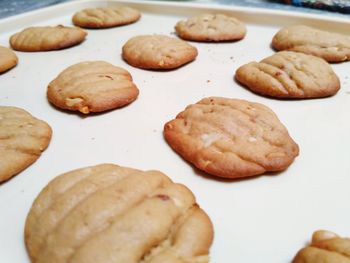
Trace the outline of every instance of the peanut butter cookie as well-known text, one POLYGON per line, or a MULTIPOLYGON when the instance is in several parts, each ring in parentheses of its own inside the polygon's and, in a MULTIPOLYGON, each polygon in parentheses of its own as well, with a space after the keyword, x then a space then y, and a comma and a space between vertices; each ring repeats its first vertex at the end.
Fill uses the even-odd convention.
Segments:
POLYGON ((198 53, 196 48, 185 41, 163 35, 145 35, 141 36, 137 36, 132 38, 126 42, 122 49, 122 55, 125 61, 135 67, 146 69, 172 69, 177 68, 195 59, 198 53))
POLYGON ((0 74, 7 71, 12 68, 16 66, 18 62, 18 59, 16 55, 11 49, 4 47, 0 46, 0 74))
POLYGON ((350 263, 350 239, 340 237, 334 233, 329 231, 320 230, 313 233, 311 244, 304 248, 299 251, 293 261, 293 263, 346 263, 350 263))
POLYGON ((60 108, 75 111, 80 111, 81 113, 88 114, 91 112, 101 112, 121 107, 134 101, 137 97, 139 92, 135 84, 133 83, 131 75, 126 70, 103 61, 89 61, 79 63, 69 67, 62 72, 48 85, 47 96, 49 101, 56 106, 60 108))
POLYGON ((296 99, 325 97, 334 95, 340 88, 340 81, 328 63, 322 59, 314 56, 292 51, 282 51, 264 59, 260 63, 252 62, 242 66, 236 71, 236 79, 253 91, 260 94, 280 98, 296 98, 296 99))
POLYGON ((158 171, 142 171, 110 164, 103 164, 95 166, 84 168, 69 172, 57 177, 46 186, 36 199, 27 217, 25 228, 25 242, 32 263, 94 263, 99 262, 132 263, 145 262, 154 263, 165 262, 169 263, 188 262, 209 262, 209 250, 213 237, 213 226, 208 216, 196 203, 195 197, 189 189, 183 185, 174 183, 165 175, 158 171))
POLYGON ((230 178, 247 177, 262 174, 268 171, 280 171, 286 169, 293 161, 299 152, 298 146, 289 135, 287 130, 270 109, 262 104, 241 100, 216 97, 204 98, 195 104, 189 106, 174 119, 164 125, 164 136, 169 145, 186 160, 193 164, 199 169, 216 176, 230 178))
POLYGON ((0 106, 0 182, 6 181, 26 168, 36 161, 47 147, 51 139, 52 130, 47 123, 32 116, 31 114, 24 110, 16 107, 0 106))
POLYGON ((137 21, 142 16, 138 10, 125 6, 110 6, 112 7, 91 8, 85 9, 74 14, 72 19, 73 23, 77 26, 87 28, 107 28, 112 27, 119 26, 132 23, 137 21))
POLYGON ((11 47, 16 50, 21 51, 33 52, 40 51, 44 51, 57 50, 67 48, 81 43, 85 38, 87 34, 85 31, 79 28, 69 27, 58 25, 59 26, 52 27, 48 26, 44 27, 31 27, 27 28, 22 31, 11 36, 10 41, 11 47))
POLYGON ((348 36, 321 30, 312 27, 301 25, 296 25, 283 28, 273 37, 272 44, 273 47, 278 50, 283 50, 296 51, 320 57, 329 62, 340 62, 350 60, 350 40, 348 36))
POLYGON ((203 14, 198 16, 192 17, 186 20, 178 22, 175 27, 176 32, 180 38, 187 40, 199 41, 204 42, 212 42, 228 41, 239 40, 245 37, 246 32, 246 28, 244 24, 240 21, 234 17, 223 14, 203 14))

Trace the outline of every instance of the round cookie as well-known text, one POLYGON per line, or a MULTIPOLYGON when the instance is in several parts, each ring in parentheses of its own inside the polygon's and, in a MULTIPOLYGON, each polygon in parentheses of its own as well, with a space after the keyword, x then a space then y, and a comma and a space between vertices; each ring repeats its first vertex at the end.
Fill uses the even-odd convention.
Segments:
POLYGON ((76 27, 67 27, 60 25, 53 27, 49 26, 41 27, 31 27, 27 28, 20 32, 15 34, 10 37, 10 43, 12 48, 19 51, 35 52, 40 51, 44 51, 57 50, 67 48, 78 44, 82 42, 85 38, 87 34, 84 30, 76 27))
POLYGON ((49 83, 47 93, 48 100, 57 107, 64 109, 75 111, 80 111, 81 113, 88 114, 91 112, 100 112, 122 107, 132 102, 137 98, 139 91, 133 82, 130 73, 124 69, 103 61, 89 61, 76 64, 69 67, 59 74, 54 80, 49 83))
POLYGON ((244 24, 240 21, 234 17, 223 14, 203 14, 198 16, 192 17, 186 20, 178 22, 175 27, 176 32, 179 37, 183 39, 188 40, 206 42, 210 42, 231 41, 243 39, 246 34, 246 28, 244 24))
POLYGON ((340 62, 350 60, 350 40, 347 36, 335 33, 324 31, 304 25, 295 25, 283 28, 273 37, 272 46, 277 50, 287 50, 300 52, 320 57, 329 62, 340 62))
POLYGON ((34 117, 26 111, 20 108, 4 106, 0 106, 0 182, 6 181, 26 168, 36 161, 47 147, 51 139, 52 131, 49 125, 45 122, 34 117))
POLYGON ((189 106, 174 119, 164 125, 164 137, 171 147, 186 160, 193 164, 199 169, 216 176, 228 178, 235 178, 252 176, 262 174, 268 171, 280 171, 286 169, 293 161, 299 152, 298 146, 289 135, 287 130, 270 109, 262 104, 241 100, 216 97, 209 97, 189 106))
POLYGON ((323 230, 320 230, 313 233, 311 244, 300 250, 294 258, 293 263, 350 263, 350 238, 342 238, 332 232, 323 230))
POLYGON ((97 166, 87 167, 66 173, 55 178, 42 190, 30 209, 25 226, 25 243, 32 263, 81 263, 112 262, 116 263, 159 262, 175 263, 182 262, 209 262, 209 250, 213 237, 213 227, 209 218, 203 210, 199 208, 191 191, 183 185, 174 183, 165 175, 158 171, 142 171, 110 164, 102 164, 97 166))
POLYGON ((80 27, 89 28, 107 28, 112 27, 119 26, 132 23, 137 21, 142 16, 138 10, 125 6, 110 6, 112 7, 91 8, 85 9, 78 12, 73 16, 72 20, 75 25, 80 27))
POLYGON ((174 69, 186 64, 195 59, 198 53, 196 48, 184 41, 179 39, 162 35, 143 35, 141 36, 137 36, 132 38, 126 42, 122 49, 122 55, 124 60, 132 66, 145 69, 174 69))
POLYGON ((0 47, 0 74, 7 71, 12 68, 16 66, 18 62, 18 59, 16 55, 11 49, 1 46, 0 47))
POLYGON ((318 57, 297 52, 287 51, 282 51, 264 59, 260 63, 252 62, 244 65, 237 69, 235 76, 237 80, 254 92, 264 95, 280 98, 296 98, 296 99, 325 97, 335 95, 340 88, 340 82, 337 76, 334 72, 329 64, 324 60, 318 57))

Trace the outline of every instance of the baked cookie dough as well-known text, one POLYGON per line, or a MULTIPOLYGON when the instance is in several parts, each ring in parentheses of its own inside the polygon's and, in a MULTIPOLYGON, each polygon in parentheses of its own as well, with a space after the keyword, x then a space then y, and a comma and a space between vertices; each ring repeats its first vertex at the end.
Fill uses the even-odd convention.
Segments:
POLYGON ((81 43, 85 38, 87 34, 84 30, 76 27, 68 27, 60 25, 53 27, 49 26, 41 27, 31 27, 27 28, 22 31, 15 34, 10 37, 10 44, 13 49, 20 51, 35 52, 40 51, 44 51, 57 50, 67 48, 81 43))
POLYGON ((142 171, 110 164, 102 164, 69 172, 55 178, 40 193, 29 212, 25 226, 25 243, 32 263, 94 263, 98 262, 131 263, 145 262, 154 263, 165 262, 169 263, 188 262, 209 262, 209 250, 213 237, 213 226, 208 216, 196 203, 195 197, 189 189, 183 185, 174 183, 165 175, 158 171, 142 171))
POLYGON ((122 49, 122 57, 126 62, 135 67, 146 69, 175 69, 194 60, 198 53, 195 47, 182 40, 164 35, 143 35, 141 36, 137 36, 132 38, 126 42, 122 49))
POLYGON ((31 114, 24 110, 19 108, 6 106, 0 106, 0 182, 6 181, 26 168, 36 161, 47 147, 51 139, 52 131, 50 127, 47 123, 32 116, 31 114))
POLYGON ((59 74, 54 80, 49 83, 47 93, 48 100, 57 107, 73 111, 80 111, 81 113, 88 114, 91 112, 100 112, 122 107, 134 101, 139 94, 139 90, 133 82, 130 73, 124 69, 103 61, 89 61, 76 64, 69 67, 59 74))
POLYGON ((90 8, 82 10, 78 12, 73 16, 72 20, 75 25, 80 27, 89 28, 107 28, 112 27, 119 26, 132 23, 137 21, 142 16, 138 10, 125 6, 112 6, 110 7, 90 8))
POLYGON ((323 230, 318 230, 313 235, 311 244, 300 250, 294 258, 293 263, 350 263, 350 238, 343 238, 332 232, 323 230))
POLYGON ((234 17, 223 14, 203 14, 198 16, 192 17, 186 20, 178 22, 175 27, 176 32, 179 37, 183 39, 188 40, 204 42, 210 42, 231 41, 243 39, 246 34, 246 28, 244 24, 240 21, 234 17))
POLYGON ((334 95, 340 88, 340 81, 328 63, 322 59, 314 56, 292 51, 282 51, 264 59, 260 63, 252 62, 238 68, 235 76, 237 80, 254 92, 264 95, 280 98, 296 98, 296 99, 325 97, 334 95))
POLYGON ((189 106, 174 119, 164 125, 164 137, 171 147, 186 160, 193 164, 199 169, 215 176, 230 178, 246 177, 263 174, 268 171, 282 171, 290 165, 299 152, 298 146, 289 135, 287 130, 272 111, 264 105, 243 100, 214 97, 209 97, 189 106))
POLYGON ((273 37, 272 46, 277 50, 287 50, 300 52, 320 57, 329 62, 340 62, 350 60, 350 39, 348 36, 321 30, 312 27, 301 25, 295 25, 283 28, 273 37))
POLYGON ((0 47, 0 74, 7 71, 12 68, 16 66, 18 62, 18 59, 16 55, 11 49, 1 46, 0 47))

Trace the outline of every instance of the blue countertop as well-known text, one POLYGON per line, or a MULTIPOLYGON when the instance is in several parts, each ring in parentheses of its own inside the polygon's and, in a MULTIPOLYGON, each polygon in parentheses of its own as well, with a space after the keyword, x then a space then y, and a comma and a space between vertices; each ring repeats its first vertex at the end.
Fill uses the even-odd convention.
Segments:
MULTIPOLYGON (((335 16, 339 16, 346 17, 350 18, 350 15, 343 14, 329 11, 303 7, 287 5, 278 0, 202 0, 203 2, 208 3, 216 3, 228 5, 248 6, 253 7, 258 7, 275 9, 297 11, 315 13, 328 15, 335 16)), ((0 0, 0 18, 3 18, 26 12, 40 8, 59 3, 68 1, 70 0, 6 0, 0 0)), ((201 2, 201 0, 197 1, 195 2, 201 2)))

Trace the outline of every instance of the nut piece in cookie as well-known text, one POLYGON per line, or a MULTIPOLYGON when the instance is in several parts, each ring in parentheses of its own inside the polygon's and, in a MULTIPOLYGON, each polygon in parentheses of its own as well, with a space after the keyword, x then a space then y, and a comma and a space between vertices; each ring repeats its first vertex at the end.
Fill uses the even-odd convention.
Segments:
POLYGON ((59 176, 52 180, 41 192, 30 209, 25 226, 25 243, 32 263, 46 262, 79 263, 112 262, 117 263, 157 262, 209 262, 209 250, 213 237, 213 226, 208 216, 196 203, 193 193, 183 185, 174 183, 165 175, 158 171, 142 171, 110 164, 103 164, 72 171, 59 176))
POLYGON ((132 66, 145 69, 174 69, 186 64, 195 59, 198 53, 195 47, 182 40, 164 35, 145 35, 141 36, 137 36, 132 38, 126 42, 122 49, 122 55, 124 60, 132 66))
POLYGON ((48 85, 47 96, 49 101, 56 106, 60 108, 75 111, 80 111, 81 113, 88 114, 91 112, 101 112, 121 107, 134 101, 139 94, 139 90, 133 82, 130 73, 124 69, 103 61, 90 61, 79 63, 69 67, 62 72, 48 85))
POLYGON ((304 248, 300 250, 294 258, 293 263, 350 263, 350 239, 340 237, 331 231, 320 230, 313 233, 311 244, 304 248))
POLYGON ((283 28, 273 37, 272 46, 277 50, 287 50, 300 52, 320 57, 329 62, 340 62, 350 60, 350 39, 348 36, 330 32, 324 31, 314 28, 302 25, 296 25, 283 28))
POLYGON ((318 57, 297 52, 287 51, 282 51, 264 59, 260 63, 252 62, 238 68, 235 76, 237 80, 254 92, 268 96, 280 98, 293 98, 297 99, 310 98, 315 98, 331 96, 337 93, 340 88, 340 82, 337 76, 334 72, 329 64, 324 60, 318 57))
POLYGON ((24 110, 16 107, 0 106, 0 182, 6 181, 26 168, 36 161, 47 147, 51 139, 52 132, 51 128, 47 123, 32 116, 31 114, 24 110))
POLYGON ((203 14, 198 16, 192 17, 184 21, 178 22, 175 27, 176 32, 180 38, 187 40, 207 42, 233 41, 243 39, 246 33, 246 28, 244 24, 240 21, 234 17, 223 14, 203 14))
POLYGON ((142 16, 138 10, 125 6, 110 6, 112 7, 91 8, 85 9, 78 12, 73 16, 72 20, 75 25, 80 27, 89 28, 107 28, 112 27, 119 26, 132 23, 137 21, 142 16))
POLYGON ((174 119, 164 125, 164 137, 171 147, 186 160, 193 164, 199 169, 216 176, 230 178, 246 177, 263 174, 268 171, 282 171, 290 165, 299 152, 298 146, 289 135, 287 130, 272 111, 264 105, 243 100, 214 97, 209 97, 189 106, 174 119))
POLYGON ((12 68, 16 66, 18 62, 18 59, 16 55, 11 49, 1 46, 0 47, 0 74, 7 71, 12 68))
POLYGON ((57 50, 67 48, 81 43, 85 38, 87 34, 84 30, 74 27, 68 27, 60 25, 53 27, 49 26, 41 27, 31 27, 27 28, 22 31, 11 36, 10 41, 11 47, 16 50, 21 51, 33 52, 40 51, 44 51, 57 50))

